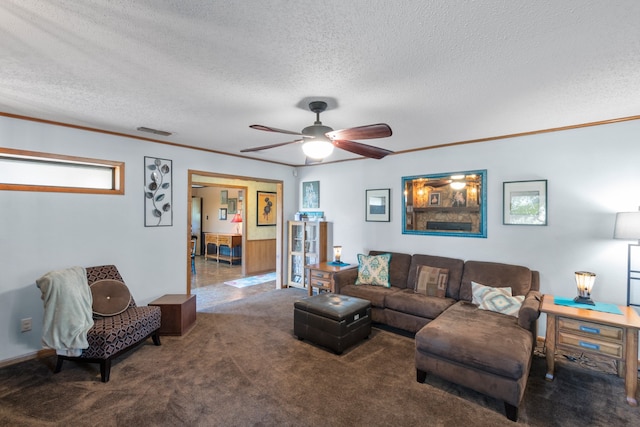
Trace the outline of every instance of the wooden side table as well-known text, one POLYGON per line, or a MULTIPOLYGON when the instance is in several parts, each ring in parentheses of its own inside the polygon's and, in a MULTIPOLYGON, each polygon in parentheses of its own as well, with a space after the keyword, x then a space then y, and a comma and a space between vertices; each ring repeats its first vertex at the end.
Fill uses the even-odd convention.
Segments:
POLYGON ((180 336, 185 334, 191 330, 195 325, 196 319, 196 296, 183 294, 167 294, 149 303, 148 306, 159 306, 161 310, 161 327, 159 333, 161 335, 176 335, 180 336))
POLYGON ((334 293, 335 289, 334 274, 340 271, 357 268, 357 264, 350 264, 342 266, 338 266, 332 265, 327 262, 320 262, 322 263, 306 265, 305 268, 307 270, 308 284, 308 293, 310 297, 313 293, 313 287, 318 288, 319 291, 324 290, 334 293))
POLYGON ((640 317, 632 307, 620 306, 621 315, 580 308, 556 305, 552 295, 544 295, 540 310, 547 314, 547 327, 545 340, 547 368, 546 380, 550 381, 554 380, 555 358, 555 351, 559 349, 588 353, 613 359, 617 363, 618 376, 625 378, 625 388, 627 403, 632 406, 637 406, 636 394, 638 381, 637 373, 638 367, 638 332, 640 328, 640 317))

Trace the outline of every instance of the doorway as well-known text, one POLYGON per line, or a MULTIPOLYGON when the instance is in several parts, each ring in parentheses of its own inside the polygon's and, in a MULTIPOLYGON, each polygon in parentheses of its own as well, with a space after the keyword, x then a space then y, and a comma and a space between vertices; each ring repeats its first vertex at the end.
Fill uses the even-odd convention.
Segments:
MULTIPOLYGON (((241 249, 241 277, 256 275, 275 270, 276 276, 276 288, 282 288, 283 256, 283 236, 282 181, 271 180, 249 177, 217 174, 208 172, 188 170, 188 202, 189 209, 187 229, 190 235, 195 229, 200 228, 199 245, 202 258, 203 246, 205 234, 241 234, 241 249), (193 213, 193 202, 197 209, 198 203, 193 201, 195 193, 202 192, 197 189, 204 187, 227 188, 230 194, 242 194, 243 198, 241 206, 242 211, 236 210, 242 219, 242 223, 231 224, 230 222, 234 215, 228 215, 228 201, 224 208, 216 209, 216 212, 207 211, 206 207, 200 208, 200 224, 197 224, 199 215, 193 213), (276 195, 276 225, 272 227, 257 227, 256 216, 257 191, 273 191, 276 195), (223 229, 213 230, 211 223, 211 215, 215 215, 218 220, 218 212, 223 220, 217 221, 216 226, 223 229), (209 215, 209 224, 206 220, 209 215)), ((186 280, 187 294, 191 294, 192 273, 191 264, 191 253, 186 253, 188 258, 186 280)), ((206 206, 207 202, 202 202, 202 206, 206 206)), ((220 268, 230 267, 220 265, 220 268)), ((239 201, 235 200, 234 205, 239 201)))

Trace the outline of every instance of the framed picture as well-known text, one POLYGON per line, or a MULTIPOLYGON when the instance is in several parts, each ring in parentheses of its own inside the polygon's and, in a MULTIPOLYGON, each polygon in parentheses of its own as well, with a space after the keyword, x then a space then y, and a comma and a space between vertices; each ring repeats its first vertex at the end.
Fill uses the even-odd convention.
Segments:
POLYGON ((227 209, 225 208, 220 208, 219 211, 219 215, 218 219, 221 220, 227 220, 227 209))
POLYGON ((276 193, 257 191, 257 226, 276 226, 276 218, 277 206, 276 193))
POLYGON ((172 160, 144 156, 144 174, 145 196, 144 200, 145 222, 145 227, 172 226, 172 160))
POLYGON ((320 196, 319 191, 319 181, 314 181, 310 182, 303 182, 302 187, 303 194, 302 201, 303 199, 302 208, 308 208, 315 209, 319 208, 319 200, 320 196))
POLYGON ((483 238, 487 238, 487 187, 486 182, 487 170, 470 170, 467 171, 444 172, 403 177, 400 198, 402 202, 400 211, 403 234, 430 235, 483 238))
POLYGON ((237 204, 238 202, 237 198, 228 198, 228 214, 236 214, 237 212, 237 204))
POLYGON ((365 217, 366 221, 375 222, 390 222, 390 189, 374 189, 370 190, 366 190, 366 213, 365 217))
POLYGON ((503 224, 508 225, 547 225, 547 180, 532 180, 530 181, 515 181, 503 183, 503 224))
POLYGON ((228 204, 228 190, 222 190, 221 193, 221 199, 220 203, 223 204, 228 204))

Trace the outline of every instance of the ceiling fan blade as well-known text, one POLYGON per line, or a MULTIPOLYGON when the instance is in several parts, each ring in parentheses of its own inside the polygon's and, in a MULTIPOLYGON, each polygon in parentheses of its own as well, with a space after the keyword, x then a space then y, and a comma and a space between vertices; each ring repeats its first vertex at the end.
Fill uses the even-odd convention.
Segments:
POLYGON ((377 147, 353 141, 345 140, 333 140, 332 142, 335 147, 360 155, 365 157, 377 159, 381 159, 387 155, 394 153, 392 151, 377 147))
POLYGON ((380 124, 375 124, 333 131, 326 133, 327 137, 333 140, 371 139, 388 137, 392 135, 392 130, 387 124, 379 123, 380 124))
POLYGON ((297 132, 286 130, 270 127, 262 125, 250 125, 249 127, 253 129, 265 131, 281 133, 302 136, 301 132, 297 132))
POLYGON ((240 152, 248 152, 259 151, 278 147, 290 144, 302 142, 304 140, 293 140, 295 141, 291 141, 280 143, 257 147, 244 149, 240 150, 240 152))

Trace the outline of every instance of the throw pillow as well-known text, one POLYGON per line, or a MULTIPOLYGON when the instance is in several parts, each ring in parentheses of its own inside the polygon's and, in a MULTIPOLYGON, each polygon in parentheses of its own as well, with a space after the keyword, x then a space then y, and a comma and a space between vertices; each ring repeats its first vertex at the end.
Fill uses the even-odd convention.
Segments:
POLYGON ((415 292, 429 296, 433 296, 445 299, 448 280, 449 269, 421 265, 417 266, 416 283, 416 287, 415 292))
POLYGON ((130 304, 131 296, 127 287, 123 282, 110 279, 103 279, 93 283, 90 287, 93 299, 92 310, 94 314, 107 317, 116 315, 126 310, 130 304))
POLYGON ((500 313, 512 316, 517 318, 519 310, 524 300, 525 296, 511 296, 511 287, 500 288, 482 285, 472 281, 471 284, 472 288, 473 302, 481 309, 500 313))
POLYGON ((357 285, 365 284, 379 286, 390 287, 389 265, 390 265, 391 254, 387 253, 373 256, 358 254, 358 276, 355 283, 357 285))

